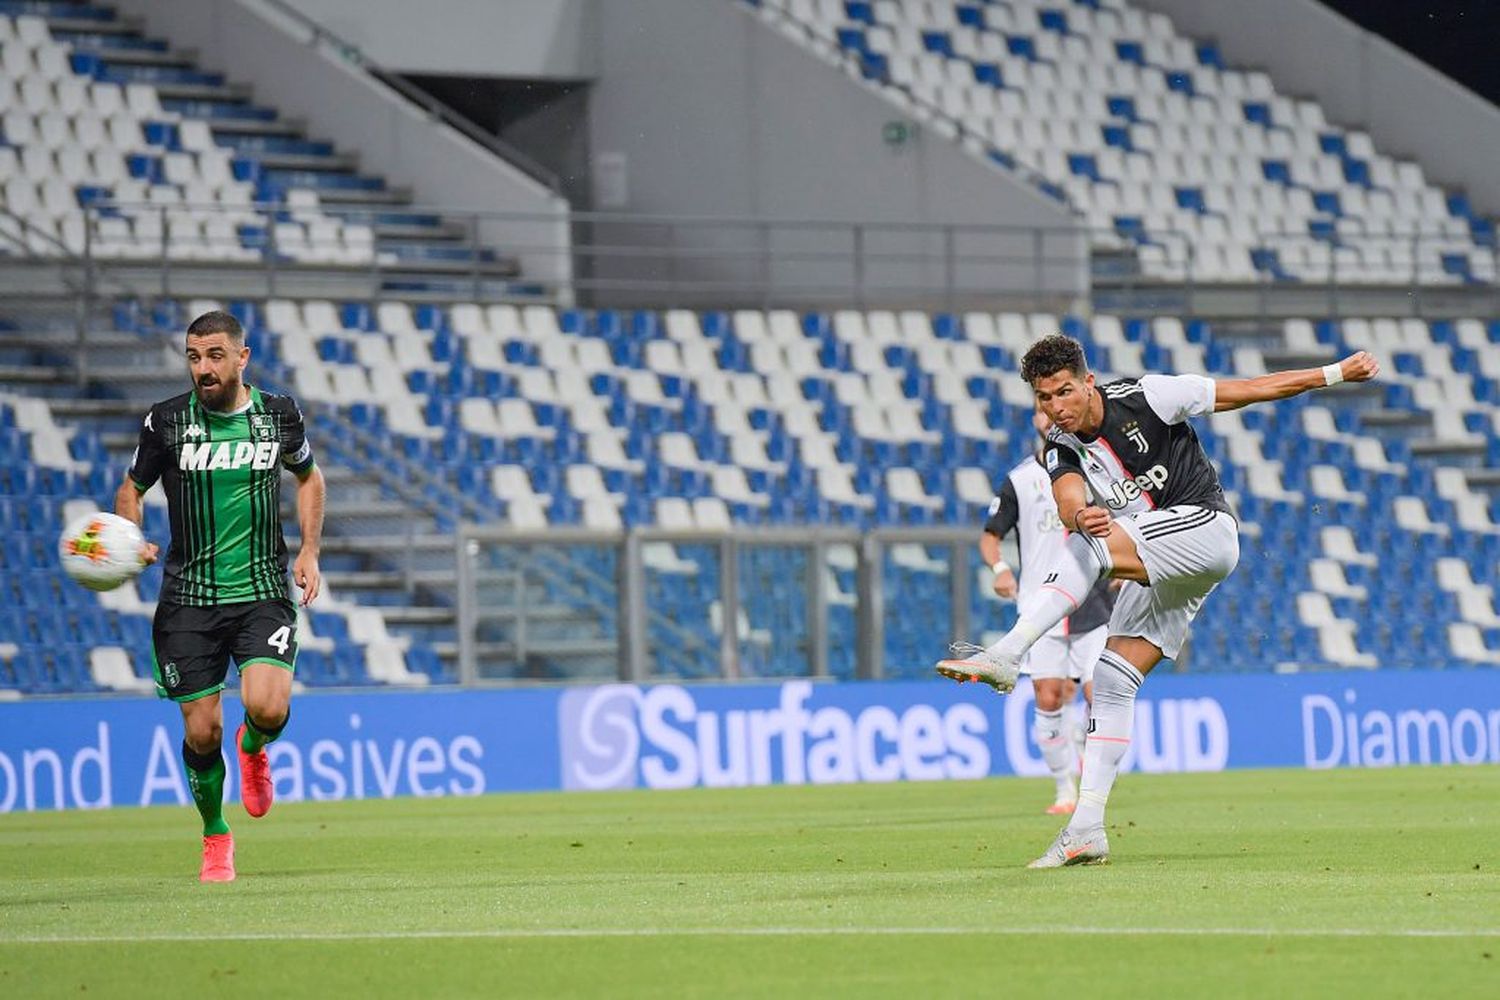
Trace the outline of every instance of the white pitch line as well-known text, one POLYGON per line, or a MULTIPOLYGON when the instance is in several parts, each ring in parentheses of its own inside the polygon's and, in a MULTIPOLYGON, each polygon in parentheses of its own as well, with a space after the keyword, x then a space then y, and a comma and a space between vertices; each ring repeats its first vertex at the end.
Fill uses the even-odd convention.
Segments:
POLYGON ((1050 926, 1041 928, 983 927, 816 927, 544 928, 321 932, 237 932, 184 934, 18 935, 0 936, 0 944, 82 944, 178 942, 316 941, 320 942, 464 939, 497 940, 616 938, 737 937, 982 936, 1071 934, 1130 937, 1166 936, 1418 939, 1500 938, 1500 928, 1460 929, 1377 928, 1157 927, 1050 926))

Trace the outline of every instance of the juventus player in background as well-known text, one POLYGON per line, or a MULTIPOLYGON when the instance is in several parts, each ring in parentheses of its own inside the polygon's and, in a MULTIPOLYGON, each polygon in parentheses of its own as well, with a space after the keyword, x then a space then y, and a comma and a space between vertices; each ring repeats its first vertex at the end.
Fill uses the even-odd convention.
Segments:
MULTIPOLYGON (((1054 626, 1025 654, 1024 669, 1032 677, 1034 700, 1034 736, 1056 784, 1055 800, 1045 811, 1056 816, 1073 813, 1078 793, 1078 752, 1064 714, 1074 698, 1075 682, 1083 685, 1088 698, 1096 662, 1107 639, 1107 625, 1114 602, 1113 583, 1102 577, 1079 608, 1054 626)), ((1049 477, 1043 465, 1046 436, 1052 424, 1039 408, 1033 412, 1033 425, 1041 437, 1039 451, 1008 472, 993 502, 979 543, 982 555, 995 574, 993 590, 1004 599, 1019 597, 1023 603, 1041 587, 1065 543, 1067 532, 1059 516, 1049 477), (1001 558, 1001 540, 1014 528, 1020 546, 1021 580, 1001 558)))
POLYGON ((1145 677, 1163 657, 1176 657, 1203 599, 1235 568, 1239 554, 1237 525, 1228 508, 1218 477, 1187 418, 1287 398, 1344 381, 1368 381, 1380 372, 1376 360, 1364 351, 1323 367, 1226 380, 1194 375, 1149 375, 1097 385, 1078 340, 1057 334, 1036 342, 1023 357, 1021 372, 1053 426, 1044 455, 1060 516, 1072 532, 1045 585, 1020 604, 1018 623, 998 642, 966 658, 940 661, 937 672, 956 680, 980 680, 1004 694, 1013 689, 1023 654, 1064 617, 1074 611, 1101 576, 1124 580, 1109 626, 1109 638, 1097 666, 1077 810, 1054 844, 1029 867, 1048 868, 1108 861, 1109 847, 1103 824, 1106 800, 1131 737, 1136 694, 1145 677))

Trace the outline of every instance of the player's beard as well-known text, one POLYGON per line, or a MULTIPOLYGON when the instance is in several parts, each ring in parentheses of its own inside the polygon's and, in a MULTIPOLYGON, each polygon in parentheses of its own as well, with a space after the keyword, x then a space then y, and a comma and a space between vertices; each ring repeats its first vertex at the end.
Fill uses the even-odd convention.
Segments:
POLYGON ((201 404, 207 409, 218 411, 230 409, 238 397, 240 383, 237 378, 229 382, 217 381, 206 387, 201 379, 195 383, 195 391, 201 404))

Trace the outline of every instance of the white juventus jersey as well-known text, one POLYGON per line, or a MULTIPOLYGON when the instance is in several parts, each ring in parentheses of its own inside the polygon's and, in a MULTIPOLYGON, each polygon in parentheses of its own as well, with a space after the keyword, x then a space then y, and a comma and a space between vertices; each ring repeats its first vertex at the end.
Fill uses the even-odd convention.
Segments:
POLYGON ((1055 504, 1050 478, 1038 462, 1028 459, 1010 471, 1008 477, 1015 490, 1018 506, 1018 537, 1022 567, 1026 569, 1019 581, 1019 599, 1024 600, 1040 588, 1043 574, 1035 571, 1040 567, 1052 565, 1060 556, 1064 549, 1066 533, 1055 504))

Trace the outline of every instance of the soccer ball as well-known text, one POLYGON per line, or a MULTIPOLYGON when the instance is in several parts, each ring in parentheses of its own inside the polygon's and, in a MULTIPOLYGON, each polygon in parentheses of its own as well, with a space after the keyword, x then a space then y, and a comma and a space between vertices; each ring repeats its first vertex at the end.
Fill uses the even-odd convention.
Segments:
POLYGON ((125 518, 107 512, 97 512, 75 519, 63 532, 59 542, 59 552, 61 563, 66 573, 79 584, 93 591, 110 591, 137 576, 145 566, 141 555, 145 540, 138 526, 125 518))

